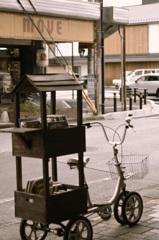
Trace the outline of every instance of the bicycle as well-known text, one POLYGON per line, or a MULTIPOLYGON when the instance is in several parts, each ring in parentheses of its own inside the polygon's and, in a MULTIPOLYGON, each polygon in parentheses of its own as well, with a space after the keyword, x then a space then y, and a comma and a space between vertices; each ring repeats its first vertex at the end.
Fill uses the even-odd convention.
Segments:
MULTIPOLYGON (((112 215, 112 207, 114 204, 114 216, 118 223, 125 225, 133 226, 138 223, 142 215, 143 211, 143 201, 139 193, 135 192, 130 192, 126 190, 126 185, 125 181, 134 175, 132 173, 126 176, 124 175, 125 171, 118 159, 118 151, 117 146, 121 145, 124 142, 128 128, 134 128, 131 124, 131 118, 126 119, 125 127, 122 138, 119 142, 111 141, 109 139, 104 126, 101 122, 96 121, 88 123, 84 123, 83 125, 88 128, 96 124, 100 125, 104 133, 104 135, 109 144, 113 146, 114 161, 114 165, 117 171, 118 178, 114 193, 110 200, 103 204, 93 204, 90 198, 89 191, 87 189, 87 213, 76 216, 67 222, 66 227, 63 223, 59 223, 60 228, 50 228, 49 226, 33 222, 32 224, 29 224, 27 220, 22 220, 20 227, 20 232, 22 239, 27 240, 32 239, 30 234, 34 234, 36 240, 44 240, 48 232, 52 232, 58 236, 63 236, 63 240, 85 239, 89 240, 93 240, 93 231, 91 223, 88 218, 90 214, 96 213, 100 216, 102 220, 106 221, 110 219, 112 215), (27 236, 26 229, 31 228, 31 232, 27 236)), ((71 169, 78 169, 78 158, 72 158, 68 159, 67 163, 71 169)), ((85 157, 83 161, 83 167, 86 167, 89 161, 90 161, 89 157, 85 157)), ((84 177, 85 186, 89 189, 85 176, 84 177)))

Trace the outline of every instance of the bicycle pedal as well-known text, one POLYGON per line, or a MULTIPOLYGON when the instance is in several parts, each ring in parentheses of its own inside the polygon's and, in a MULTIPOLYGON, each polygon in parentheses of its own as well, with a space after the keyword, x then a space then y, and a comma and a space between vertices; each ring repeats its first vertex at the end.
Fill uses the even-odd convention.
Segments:
POLYGON ((63 236, 64 232, 62 228, 58 228, 54 229, 54 234, 60 237, 61 236, 63 236))
POLYGON ((111 213, 109 212, 103 212, 99 213, 100 217, 105 221, 108 221, 111 217, 111 213))

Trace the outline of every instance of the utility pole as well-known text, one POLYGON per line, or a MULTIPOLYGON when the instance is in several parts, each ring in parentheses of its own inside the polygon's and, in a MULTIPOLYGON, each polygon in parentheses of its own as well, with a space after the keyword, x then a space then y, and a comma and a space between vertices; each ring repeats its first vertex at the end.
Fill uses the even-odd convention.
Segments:
POLYGON ((103 0, 101 0, 100 6, 101 14, 100 18, 101 22, 101 94, 102 92, 101 100, 102 114, 106 113, 105 112, 104 110, 105 106, 104 107, 105 101, 105 96, 104 81, 104 70, 105 66, 104 61, 104 39, 103 24, 103 0))
POLYGON ((126 85, 125 70, 126 67, 124 66, 126 65, 125 60, 125 26, 123 26, 123 33, 121 33, 121 25, 119 28, 119 33, 121 40, 121 107, 122 111, 126 111, 126 85))

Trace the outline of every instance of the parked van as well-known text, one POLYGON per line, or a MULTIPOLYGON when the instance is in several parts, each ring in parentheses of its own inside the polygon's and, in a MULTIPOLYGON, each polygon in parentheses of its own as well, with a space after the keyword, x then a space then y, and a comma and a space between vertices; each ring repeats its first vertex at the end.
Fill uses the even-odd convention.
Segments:
POLYGON ((126 76, 126 81, 134 81, 140 76, 145 74, 158 73, 159 73, 159 69, 136 69, 132 71, 126 76))
POLYGON ((159 73, 152 73, 150 74, 146 74, 138 77, 135 81, 132 81, 126 82, 126 91, 128 95, 131 91, 132 94, 135 88, 138 95, 139 93, 144 91, 145 88, 147 90, 147 94, 152 95, 156 95, 156 97, 159 97, 159 73))
MULTIPOLYGON (((146 74, 157 73, 159 73, 159 69, 136 69, 134 70, 133 70, 127 74, 126 75, 126 82, 132 82, 130 81, 134 82, 139 76, 146 74)), ((117 89, 121 84, 121 79, 115 79, 112 81, 113 83, 116 87, 117 89)))

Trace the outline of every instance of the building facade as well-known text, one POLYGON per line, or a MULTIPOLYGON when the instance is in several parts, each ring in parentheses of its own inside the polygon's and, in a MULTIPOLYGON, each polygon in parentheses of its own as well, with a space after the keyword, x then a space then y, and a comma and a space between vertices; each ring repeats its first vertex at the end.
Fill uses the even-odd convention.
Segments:
MULTIPOLYGON (((158 18, 159 4, 156 0, 154 4, 152 1, 150 5, 148 1, 144 1, 144 5, 129 7, 129 24, 125 28, 125 40, 126 62, 126 71, 130 71, 135 69, 148 68, 159 68, 159 17, 158 18)), ((112 85, 112 79, 121 79, 121 41, 120 36, 118 30, 112 35, 105 39, 105 85, 112 85)))

